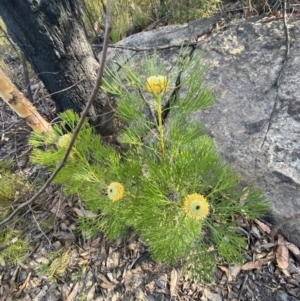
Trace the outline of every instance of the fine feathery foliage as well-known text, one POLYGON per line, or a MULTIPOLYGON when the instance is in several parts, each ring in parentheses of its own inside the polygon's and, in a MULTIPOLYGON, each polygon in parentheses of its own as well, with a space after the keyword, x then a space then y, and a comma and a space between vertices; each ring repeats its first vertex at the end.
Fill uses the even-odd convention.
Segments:
MULTIPOLYGON (((0 161, 0 221, 3 220, 11 209, 11 206, 24 202, 25 196, 28 192, 33 192, 29 182, 26 179, 21 173, 14 173, 12 170, 12 165, 13 165, 12 161, 6 160, 2 160, 4 161, 0 161)), ((4 229, 0 229, 0 236, 2 232, 7 230, 2 228, 4 229)))
MULTIPOLYGON (((9 160, 0 161, 0 221, 6 218, 12 207, 25 201, 25 195, 32 191, 32 188, 29 183, 22 174, 13 172, 12 170, 13 162, 9 160)), ((11 264, 16 264, 21 262, 24 260, 31 250, 29 243, 24 237, 24 233, 18 229, 18 224, 21 221, 23 228, 25 223, 27 222, 19 218, 19 222, 14 221, 12 225, 0 227, 0 265, 11 264)))
MULTIPOLYGON (((220 158, 216 152, 212 139, 207 136, 199 122, 191 121, 191 113, 211 105, 215 97, 211 90, 203 86, 203 77, 205 70, 198 55, 191 58, 184 49, 179 56, 178 63, 168 70, 155 53, 152 57, 145 56, 142 67, 125 64, 119 72, 111 66, 107 69, 102 89, 116 96, 117 100, 117 114, 124 126, 118 140, 122 147, 118 149, 104 144, 87 122, 80 132, 65 166, 56 177, 55 182, 63 184, 67 195, 77 193, 87 209, 94 212, 93 217, 80 217, 79 227, 84 235, 94 236, 100 231, 104 231, 109 240, 126 235, 130 229, 136 231, 148 246, 154 259, 174 265, 183 260, 186 271, 205 280, 209 280, 216 261, 220 259, 229 263, 243 260, 242 252, 246 245, 246 238, 239 232, 235 217, 243 215, 251 219, 258 217, 266 211, 267 203, 261 192, 251 187, 241 191, 239 187, 239 179, 220 158), (167 110, 169 117, 165 120, 167 110)), ((62 124, 54 126, 54 132, 45 136, 35 132, 31 137, 30 142, 33 147, 32 162, 47 165, 52 171, 63 156, 71 136, 67 131, 74 128, 79 118, 75 113, 68 111, 61 114, 62 124)))
POLYGON ((28 242, 21 238, 22 234, 19 230, 17 230, 7 227, 3 227, 0 232, 0 263, 3 267, 6 264, 17 264, 23 261, 30 252, 31 248, 28 242))
POLYGON ((49 253, 46 261, 37 267, 37 269, 39 273, 48 277, 50 281, 54 282, 58 279, 61 279, 64 275, 67 269, 70 259, 70 251, 69 251, 62 249, 61 250, 49 253))

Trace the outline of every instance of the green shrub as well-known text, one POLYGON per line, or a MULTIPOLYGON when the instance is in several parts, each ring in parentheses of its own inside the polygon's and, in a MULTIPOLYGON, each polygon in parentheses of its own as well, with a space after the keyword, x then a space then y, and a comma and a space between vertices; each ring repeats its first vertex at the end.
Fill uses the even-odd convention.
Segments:
POLYGON ((25 194, 32 190, 29 183, 23 175, 19 173, 13 173, 11 169, 12 169, 13 162, 8 160, 5 161, 0 161, 0 221, 5 218, 10 210, 12 205, 18 204, 24 201, 25 197, 24 198, 25 194))
POLYGON ((218 0, 179 0, 175 1, 169 0, 163 0, 158 8, 159 15, 164 16, 168 24, 181 23, 189 22, 198 18, 207 18, 212 16, 214 12, 217 8, 217 4, 222 1, 218 0))
POLYGON ((47 259, 41 264, 36 268, 39 273, 48 277, 50 281, 54 282, 62 278, 65 274, 67 270, 70 260, 70 253, 71 251, 63 249, 56 251, 47 254, 47 259))
MULTIPOLYGON (((184 23, 198 18, 211 17, 214 11, 215 11, 220 0, 179 0, 175 1, 171 0, 144 0, 140 1, 134 0, 121 0, 112 2, 112 31, 111 36, 112 42, 116 42, 133 33, 139 32, 145 29, 150 25, 153 24, 152 28, 162 24, 166 25, 167 24, 184 23)), ((84 12, 84 21, 90 35, 98 34, 105 28, 105 14, 104 10, 105 4, 98 0, 81 0, 84 12)))
MULTIPOLYGON (((11 209, 21 203, 24 202, 25 196, 28 192, 31 192, 31 188, 29 182, 21 174, 13 173, 12 168, 13 162, 9 160, 0 161, 0 221, 4 220, 10 212, 11 209)), ((14 219, 10 225, 0 227, 0 262, 6 262, 6 264, 15 264, 21 262, 30 250, 29 243, 24 239, 24 233, 21 232, 18 227, 24 221, 19 217, 17 223, 14 219)))
MULTIPOLYGON (((116 42, 129 35, 130 34, 141 31, 153 22, 152 8, 152 1, 150 0, 138 1, 123 0, 112 2, 112 29, 111 36, 112 42, 116 42)), ((103 6, 100 1, 92 0, 81 0, 84 13, 84 22, 88 30, 89 35, 93 36, 96 34, 100 34, 104 30, 106 18, 105 11, 105 3, 103 6)))
POLYGON ((16 264, 22 262, 31 249, 31 248, 28 242, 21 238, 21 233, 19 230, 15 230, 7 227, 3 227, 0 232, 0 262, 2 265, 9 264, 16 264))
MULTIPOLYGON (((226 262, 243 261, 242 250, 247 246, 246 239, 239 234, 236 218, 243 213, 247 218, 256 218, 265 212, 267 204, 261 192, 251 187, 241 191, 239 187, 239 179, 220 158, 215 150, 213 141, 205 133, 202 126, 190 120, 191 113, 208 107, 213 102, 215 97, 211 90, 203 86, 203 75, 205 70, 198 55, 190 59, 184 50, 173 68, 167 69, 157 56, 144 57, 144 66, 124 65, 122 71, 113 68, 107 69, 102 89, 117 97, 117 114, 124 126, 119 138, 121 149, 105 145, 86 122, 80 132, 65 166, 57 176, 56 182, 64 185, 66 194, 79 194, 87 209, 92 211, 97 215, 80 219, 80 228, 85 235, 93 236, 102 230, 110 240, 128 234, 129 229, 134 229, 148 245, 154 259, 174 265, 183 259, 187 271, 191 271, 193 275, 208 279, 215 264, 217 256, 226 262), (181 83, 176 85, 176 79, 181 73, 181 83), (169 120, 162 120, 168 110, 169 120), (180 88, 180 94, 172 93, 180 88), (144 114, 148 110, 152 110, 152 114, 144 114)), ((73 129, 80 118, 70 110, 60 115, 63 123, 54 127, 56 134, 49 137, 34 132, 30 140, 33 147, 32 162, 47 165, 52 171, 63 156, 72 133, 65 134, 68 128, 73 129)))

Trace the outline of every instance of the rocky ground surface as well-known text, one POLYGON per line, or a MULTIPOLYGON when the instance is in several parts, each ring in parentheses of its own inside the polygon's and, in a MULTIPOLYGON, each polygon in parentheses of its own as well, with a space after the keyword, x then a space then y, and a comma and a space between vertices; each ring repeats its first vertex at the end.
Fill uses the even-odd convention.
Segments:
MULTIPOLYGON (((211 284, 196 283, 181 271, 181 267, 171 267, 153 261, 147 250, 147 246, 133 233, 128 239, 108 242, 101 233, 92 240, 87 239, 78 231, 76 222, 85 212, 80 200, 75 196, 67 199, 58 185, 50 185, 39 199, 20 212, 10 221, 6 227, 22 229, 20 233, 13 235, 8 243, 0 246, 0 301, 19 300, 49 301, 96 300, 128 301, 139 300, 155 301, 166 300, 203 300, 220 301, 224 300, 243 301, 258 300, 293 301, 300 300, 300 250, 294 245, 290 243, 278 232, 274 238, 271 234, 272 226, 258 220, 250 221, 241 217, 239 223, 240 229, 248 239, 248 248, 244 251, 245 259, 244 264, 225 264, 220 261, 215 271, 214 280, 211 284), (25 256, 13 264, 1 255, 21 239, 25 240, 29 246, 25 256)), ((49 177, 49 172, 43 168, 31 164, 29 159, 31 148, 28 143, 30 128, 4 103, 0 101, 0 160, 14 159, 14 172, 24 177, 29 184, 24 190, 16 191, 16 196, 22 201, 28 200, 40 184, 49 177)), ((54 106, 49 96, 39 81, 33 77, 31 81, 34 104, 42 115, 53 121, 54 106)), ((22 79, 23 69, 21 62, 16 58, 9 58, 8 63, 20 87, 25 87, 22 79)), ((0 206, 0 215, 8 209, 0 206)), ((18 204, 14 202, 9 205, 10 209, 18 204)))

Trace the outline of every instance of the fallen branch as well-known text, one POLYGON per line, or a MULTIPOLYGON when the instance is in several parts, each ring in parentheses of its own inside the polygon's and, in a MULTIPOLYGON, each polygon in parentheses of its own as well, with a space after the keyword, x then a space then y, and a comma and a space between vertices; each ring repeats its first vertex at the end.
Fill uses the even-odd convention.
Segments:
POLYGON ((5 74, 0 68, 0 96, 11 108, 14 111, 22 118, 25 119, 26 122, 33 130, 38 131, 45 133, 52 130, 51 125, 40 115, 36 109, 31 103, 24 95, 23 93, 19 91, 16 87, 5 74))

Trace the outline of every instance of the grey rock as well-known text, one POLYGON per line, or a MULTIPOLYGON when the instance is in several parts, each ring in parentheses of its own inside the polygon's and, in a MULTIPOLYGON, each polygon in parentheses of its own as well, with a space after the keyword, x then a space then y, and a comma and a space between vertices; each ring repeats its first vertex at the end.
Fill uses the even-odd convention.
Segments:
POLYGON ((27 272, 23 270, 19 273, 19 282, 21 282, 21 283, 25 281, 27 277, 27 272))
MULTIPOLYGON (((272 208, 266 219, 274 223, 300 212, 300 82, 300 20, 289 19, 288 25, 292 41, 290 49, 290 56, 282 75, 278 92, 278 100, 275 107, 275 111, 268 131, 270 118, 273 110, 277 92, 274 84, 285 59, 286 44, 282 20, 258 19, 239 20, 230 22, 223 30, 218 30, 216 18, 199 20, 185 25, 168 26, 151 31, 139 33, 122 40, 118 44, 122 49, 110 48, 108 53, 109 63, 112 63, 117 56, 121 56, 125 61, 129 58, 138 64, 144 55, 141 50, 156 50, 165 66, 173 66, 179 52, 179 46, 183 44, 192 43, 196 50, 204 53, 204 60, 208 67, 206 81, 217 93, 217 102, 211 107, 205 111, 195 112, 192 117, 205 124, 209 135, 215 140, 217 150, 233 169, 241 175, 243 186, 255 184, 263 190, 272 204, 272 208)), ((282 230, 290 241, 300 247, 300 218, 284 223, 282 230)), ((184 96, 184 89, 181 88, 180 94, 184 96)))
MULTIPOLYGON (((275 81, 284 59, 285 39, 282 29, 282 22, 254 23, 249 21, 229 26, 221 38, 217 32, 212 34, 210 41, 198 46, 206 53, 207 61, 211 67, 206 81, 217 90, 219 96, 216 104, 205 112, 199 112, 196 117, 206 124, 215 140, 219 151, 235 170, 242 176, 245 185, 253 183, 258 185, 265 192, 272 204, 272 215, 276 223, 285 218, 300 212, 300 158, 298 154, 300 147, 299 138, 300 126, 297 105, 300 101, 299 95, 300 87, 293 82, 300 80, 299 63, 299 54, 300 43, 292 45, 290 58, 283 73, 280 85, 276 110, 269 132, 266 134, 276 97, 275 81)), ((282 229, 285 235, 295 244, 300 245, 299 220, 284 225, 282 229)), ((300 36, 299 21, 289 25, 300 36)))

